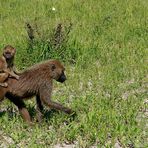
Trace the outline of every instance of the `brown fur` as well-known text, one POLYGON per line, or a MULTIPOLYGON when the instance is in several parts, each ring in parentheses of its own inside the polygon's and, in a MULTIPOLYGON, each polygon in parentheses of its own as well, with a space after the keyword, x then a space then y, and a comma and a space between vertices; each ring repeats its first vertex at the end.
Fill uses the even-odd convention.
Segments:
POLYGON ((9 85, 5 82, 6 80, 9 76, 16 78, 14 79, 19 79, 19 76, 15 74, 14 65, 14 58, 16 51, 16 49, 9 45, 8 45, 4 47, 3 51, 3 55, 4 56, 0 57, 0 86, 6 87, 9 85))
POLYGON ((71 115, 72 111, 72 110, 66 107, 65 107, 58 103, 51 101, 51 96, 53 79, 60 82, 64 82, 66 79, 66 75, 65 77, 64 70, 65 70, 63 66, 59 61, 55 60, 48 60, 48 61, 36 65, 25 71, 18 76, 20 76, 19 80, 8 78, 8 86, 7 88, 1 87, 0 90, 0 99, 1 99, 5 96, 17 106, 21 114, 25 121, 30 122, 32 121, 23 101, 23 99, 28 98, 35 96, 36 96, 37 106, 37 111, 39 114, 39 119, 40 121, 41 113, 43 107, 42 105, 43 103, 52 108, 63 111, 71 115))

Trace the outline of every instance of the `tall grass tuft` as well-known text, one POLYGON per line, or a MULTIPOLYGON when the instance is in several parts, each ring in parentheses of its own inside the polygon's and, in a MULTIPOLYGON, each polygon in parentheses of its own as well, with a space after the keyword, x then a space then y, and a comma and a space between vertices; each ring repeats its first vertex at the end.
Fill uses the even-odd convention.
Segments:
POLYGON ((34 60, 31 62, 37 62, 48 59, 52 58, 65 59, 71 58, 69 54, 68 55, 67 44, 69 38, 69 34, 72 29, 72 25, 71 23, 67 26, 65 26, 61 23, 57 24, 57 26, 49 32, 50 31, 41 32, 37 29, 41 27, 36 24, 34 26, 30 23, 26 23, 25 27, 28 35, 27 42, 28 44, 26 50, 28 55, 29 53, 30 55, 30 60, 34 60), (36 58, 33 58, 34 57, 36 58))

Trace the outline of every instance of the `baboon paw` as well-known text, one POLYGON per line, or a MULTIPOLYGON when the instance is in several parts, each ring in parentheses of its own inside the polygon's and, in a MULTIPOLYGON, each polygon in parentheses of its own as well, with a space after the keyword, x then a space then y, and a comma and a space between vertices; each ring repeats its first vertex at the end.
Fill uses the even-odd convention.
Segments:
POLYGON ((8 87, 8 84, 6 83, 5 82, 3 86, 5 87, 8 87))
POLYGON ((65 112, 68 114, 74 114, 74 111, 70 109, 66 109, 65 112))
POLYGON ((19 76, 16 76, 16 79, 19 80, 19 76))

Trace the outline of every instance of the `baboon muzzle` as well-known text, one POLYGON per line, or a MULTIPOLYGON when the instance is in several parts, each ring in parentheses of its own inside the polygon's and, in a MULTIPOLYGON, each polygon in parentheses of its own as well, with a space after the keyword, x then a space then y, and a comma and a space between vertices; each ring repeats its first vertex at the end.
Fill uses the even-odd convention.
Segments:
POLYGON ((57 81, 63 83, 66 79, 66 78, 65 74, 62 74, 57 81))
POLYGON ((12 57, 11 53, 4 53, 4 57, 7 59, 11 58, 12 57))

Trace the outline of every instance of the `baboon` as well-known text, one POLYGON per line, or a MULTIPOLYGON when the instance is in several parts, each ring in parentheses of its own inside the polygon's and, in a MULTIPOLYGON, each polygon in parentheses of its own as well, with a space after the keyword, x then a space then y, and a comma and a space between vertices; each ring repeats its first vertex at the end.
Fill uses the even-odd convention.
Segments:
POLYGON ((55 109, 62 111, 66 112, 65 113, 71 114, 74 112, 69 108, 65 107, 58 103, 52 101, 51 98, 52 87, 53 83, 53 79, 54 79, 59 82, 63 83, 66 79, 66 77, 64 73, 65 68, 63 66, 58 60, 49 60, 42 63, 37 64, 19 74, 19 80, 13 79, 9 77, 7 81, 8 85, 8 87, 7 88, 1 87, 0 90, 0 97, 2 98, 5 96, 7 98, 17 106, 21 115, 26 122, 31 123, 31 118, 28 111, 27 110, 23 101, 23 99, 28 98, 35 96, 36 96, 37 107, 37 111, 39 116, 39 121, 42 114, 43 107, 43 103, 49 107, 55 109))
POLYGON ((19 76, 16 74, 15 74, 14 70, 15 72, 14 65, 14 58, 16 51, 16 49, 9 45, 8 45, 6 46, 5 46, 3 50, 3 54, 1 58, 0 56, 0 86, 7 87, 8 85, 5 81, 9 76, 12 77, 16 78, 14 79, 19 79, 19 76))

